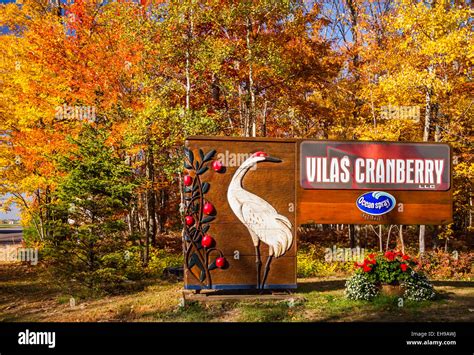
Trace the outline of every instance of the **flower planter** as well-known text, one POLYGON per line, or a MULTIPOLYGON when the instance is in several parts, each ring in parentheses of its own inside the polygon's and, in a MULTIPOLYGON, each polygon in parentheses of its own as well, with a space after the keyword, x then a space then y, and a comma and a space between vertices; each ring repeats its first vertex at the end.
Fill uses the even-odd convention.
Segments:
POLYGON ((434 298, 436 294, 432 284, 422 272, 416 270, 422 266, 417 260, 402 252, 389 250, 384 253, 371 253, 366 256, 362 262, 354 262, 355 272, 353 276, 347 280, 345 293, 348 298, 354 300, 370 300, 379 295, 398 298, 402 297, 406 299, 418 301, 425 300, 430 300, 434 298))
POLYGON ((400 285, 394 285, 386 284, 382 284, 381 287, 381 294, 382 294, 386 296, 403 296, 404 290, 400 285))

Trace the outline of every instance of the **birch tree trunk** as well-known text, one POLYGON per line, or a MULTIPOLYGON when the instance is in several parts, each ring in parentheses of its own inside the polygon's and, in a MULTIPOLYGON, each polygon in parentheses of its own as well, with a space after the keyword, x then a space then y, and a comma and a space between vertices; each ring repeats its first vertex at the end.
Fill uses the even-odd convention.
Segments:
MULTIPOLYGON (((428 87, 426 91, 425 102, 425 117, 423 137, 423 141, 428 141, 430 134, 431 119, 432 97, 432 88, 428 87)), ((419 252, 421 256, 425 251, 425 229, 426 231, 425 225, 420 225, 419 232, 419 252)), ((433 70, 431 66, 428 68, 429 74, 433 70)))
POLYGON ((401 245, 402 253, 405 253, 405 249, 403 235, 403 225, 399 225, 399 237, 401 245))
POLYGON ((185 53, 186 61, 185 69, 186 83, 186 109, 187 113, 190 109, 191 89, 190 66, 191 68, 191 56, 190 52, 191 48, 191 42, 193 38, 193 11, 191 8, 189 15, 189 26, 187 35, 186 54, 185 53))
POLYGON ((248 83, 248 88, 250 99, 250 106, 248 112, 248 124, 247 129, 246 136, 256 137, 256 131, 255 108, 255 97, 253 75, 253 52, 251 46, 250 40, 250 36, 252 31, 252 25, 251 21, 250 16, 247 16, 246 23, 246 43, 247 49, 249 70, 248 83))

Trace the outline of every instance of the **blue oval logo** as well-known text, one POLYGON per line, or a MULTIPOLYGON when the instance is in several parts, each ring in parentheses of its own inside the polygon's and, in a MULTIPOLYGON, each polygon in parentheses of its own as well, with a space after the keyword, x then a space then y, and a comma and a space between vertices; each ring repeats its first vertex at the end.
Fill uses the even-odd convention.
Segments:
POLYGON ((367 214, 377 216, 385 214, 391 211, 395 207, 396 203, 395 197, 388 193, 380 191, 374 191, 372 192, 368 192, 358 197, 356 203, 357 207, 363 212, 367 214))

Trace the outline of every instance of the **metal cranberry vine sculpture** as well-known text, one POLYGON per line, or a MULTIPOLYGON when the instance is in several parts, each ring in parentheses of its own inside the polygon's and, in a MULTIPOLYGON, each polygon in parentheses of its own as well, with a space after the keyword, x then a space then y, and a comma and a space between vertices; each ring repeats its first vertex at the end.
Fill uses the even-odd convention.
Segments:
MULTIPOLYGON (((217 268, 225 268, 227 263, 223 255, 222 251, 216 248, 214 239, 208 232, 210 228, 210 223, 215 219, 216 213, 215 209, 211 202, 204 197, 210 189, 210 183, 201 181, 201 176, 209 170, 209 164, 217 153, 214 149, 205 154, 202 149, 199 149, 199 158, 195 158, 192 150, 184 147, 185 157, 184 166, 188 172, 183 179, 183 187, 185 207, 184 211, 184 231, 183 236, 185 243, 184 253, 185 259, 185 265, 190 274, 201 284, 211 288, 212 284, 211 271, 217 268), (195 266, 199 269, 200 273, 198 277, 192 270, 195 266)), ((211 164, 212 169, 217 172, 222 172, 222 166, 220 162, 216 160, 211 164)))

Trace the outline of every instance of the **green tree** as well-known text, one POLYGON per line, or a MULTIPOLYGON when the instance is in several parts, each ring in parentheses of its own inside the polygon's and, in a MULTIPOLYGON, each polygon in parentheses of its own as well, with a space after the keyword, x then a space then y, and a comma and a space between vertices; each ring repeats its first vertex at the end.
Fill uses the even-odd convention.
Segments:
POLYGON ((77 148, 66 156, 60 159, 58 164, 61 171, 68 174, 59 184, 55 193, 58 202, 54 205, 53 234, 46 242, 46 255, 56 262, 59 268, 91 288, 99 287, 102 282, 119 281, 121 277, 114 268, 110 266, 110 255, 124 249, 127 243, 126 224, 123 219, 126 214, 135 184, 132 179, 131 169, 115 154, 114 149, 107 144, 108 133, 105 129, 86 126, 77 138, 70 141, 77 148))

